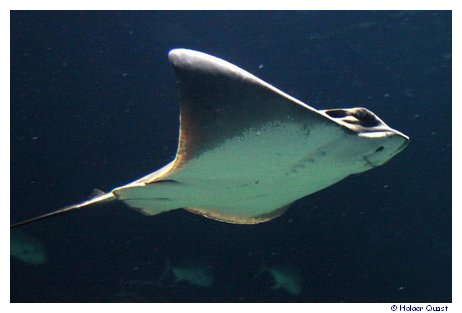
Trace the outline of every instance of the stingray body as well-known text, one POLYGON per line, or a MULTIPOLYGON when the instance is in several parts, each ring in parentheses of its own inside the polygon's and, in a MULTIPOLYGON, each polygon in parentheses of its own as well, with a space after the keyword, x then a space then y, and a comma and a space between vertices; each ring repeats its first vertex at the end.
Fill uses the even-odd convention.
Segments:
POLYGON ((119 200, 147 215, 154 215, 176 209, 182 209, 224 222, 244 224, 254 224, 270 220, 282 214, 294 201, 327 187, 353 174, 363 172, 383 164, 404 149, 408 142, 408 137, 389 127, 373 113, 364 108, 317 110, 290 96, 240 68, 223 60, 204 53, 185 49, 174 49, 169 52, 169 60, 173 65, 179 80, 180 98, 180 129, 178 149, 175 160, 159 170, 133 182, 90 200, 15 225, 22 225, 29 222, 105 202, 119 200))

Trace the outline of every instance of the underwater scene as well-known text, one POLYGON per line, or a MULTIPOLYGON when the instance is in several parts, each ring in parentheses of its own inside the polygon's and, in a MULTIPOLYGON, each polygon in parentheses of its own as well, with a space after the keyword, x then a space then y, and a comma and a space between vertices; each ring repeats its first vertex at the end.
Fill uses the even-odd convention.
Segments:
POLYGON ((452 302, 451 153, 452 16, 450 11, 11 11, 11 185, 10 278, 10 302, 300 302, 305 303, 452 302), (64 208, 54 216, 16 224, 64 208))

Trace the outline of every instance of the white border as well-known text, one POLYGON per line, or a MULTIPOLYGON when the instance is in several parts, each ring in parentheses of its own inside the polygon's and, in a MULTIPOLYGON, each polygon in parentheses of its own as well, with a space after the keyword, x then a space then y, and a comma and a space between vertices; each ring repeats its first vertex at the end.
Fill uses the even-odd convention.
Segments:
POLYGON ((7 8, 13 10, 42 10, 46 9, 59 10, 156 10, 262 10, 266 9, 277 10, 392 10, 451 10, 456 6, 457 0, 421 0, 417 1, 407 0, 390 0, 386 1, 380 0, 313 0, 309 1, 293 0, 286 0, 282 1, 276 0, 172 0, 164 1, 132 0, 128 1, 124 0, 98 1, 83 0, 81 1, 62 1, 46 0, 40 1, 30 0, 4 1, 7 5, 7 8))
MULTIPOLYGON (((460 270, 458 265, 462 264, 460 256, 460 201, 456 200, 456 195, 460 194, 460 166, 458 161, 462 159, 459 146, 461 135, 458 117, 462 116, 460 106, 460 82, 460 22, 461 16, 457 0, 423 0, 415 1, 393 0, 384 1, 372 0, 357 0, 353 1, 339 0, 308 1, 294 0, 235 0, 231 1, 177 0, 150 1, 132 0, 93 1, 85 0, 76 1, 26 0, 9 1, 1 2, 2 9, 0 18, 1 28, 0 36, 3 43, 1 51, 2 89, 1 95, 2 101, 0 117, 2 130, 0 132, 3 162, 2 177, 2 185, 4 204, 1 229, 1 251, 5 253, 9 244, 9 188, 10 182, 9 155, 6 151, 10 137, 10 112, 9 107, 10 89, 9 48, 10 10, 48 9, 69 10, 74 9, 89 10, 117 10, 121 9, 140 10, 230 10, 263 10, 267 9, 298 10, 350 10, 354 9, 383 10, 453 10, 453 104, 453 172, 453 304, 449 304, 449 311, 456 312, 462 308, 460 304, 460 270)), ((322 312, 333 310, 340 312, 391 312, 390 304, 285 304, 283 309, 280 305, 271 304, 223 305, 178 304, 173 306, 162 304, 153 305, 141 304, 136 306, 136 311, 145 312, 180 310, 208 312, 225 311, 234 312, 238 310, 263 310, 268 311, 286 309, 297 312, 317 311, 322 312)), ((2 252, 0 300, 2 304, 9 303, 9 258, 2 252)), ((48 311, 54 311, 91 309, 96 310, 95 305, 45 305, 48 311)), ((10 305, 1 308, 5 310, 18 311, 33 311, 45 308, 29 305, 10 305)), ((129 306, 122 304, 114 304, 104 309, 126 311, 129 306)), ((420 304, 411 304, 415 306, 420 304)))

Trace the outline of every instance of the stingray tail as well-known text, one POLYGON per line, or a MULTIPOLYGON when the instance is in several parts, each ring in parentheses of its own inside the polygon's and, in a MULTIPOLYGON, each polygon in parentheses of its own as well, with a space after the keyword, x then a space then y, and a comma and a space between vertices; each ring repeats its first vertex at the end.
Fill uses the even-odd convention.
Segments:
POLYGON ((21 226, 29 224, 43 219, 47 219, 53 217, 64 214, 84 208, 112 201, 117 198, 111 193, 100 194, 94 197, 89 200, 76 204, 64 207, 64 208, 39 216, 26 220, 10 225, 10 229, 21 226))

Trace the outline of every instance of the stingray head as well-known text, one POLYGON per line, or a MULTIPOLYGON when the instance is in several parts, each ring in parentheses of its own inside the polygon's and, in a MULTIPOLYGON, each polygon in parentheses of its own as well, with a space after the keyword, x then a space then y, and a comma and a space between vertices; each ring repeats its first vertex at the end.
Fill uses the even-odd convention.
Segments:
POLYGON ((333 109, 321 111, 339 124, 349 129, 353 135, 357 137, 356 145, 361 147, 361 153, 360 157, 364 162, 366 169, 374 168, 384 164, 405 148, 409 141, 409 137, 396 130, 391 128, 387 125, 370 110, 363 108, 351 108, 349 109, 333 109))

